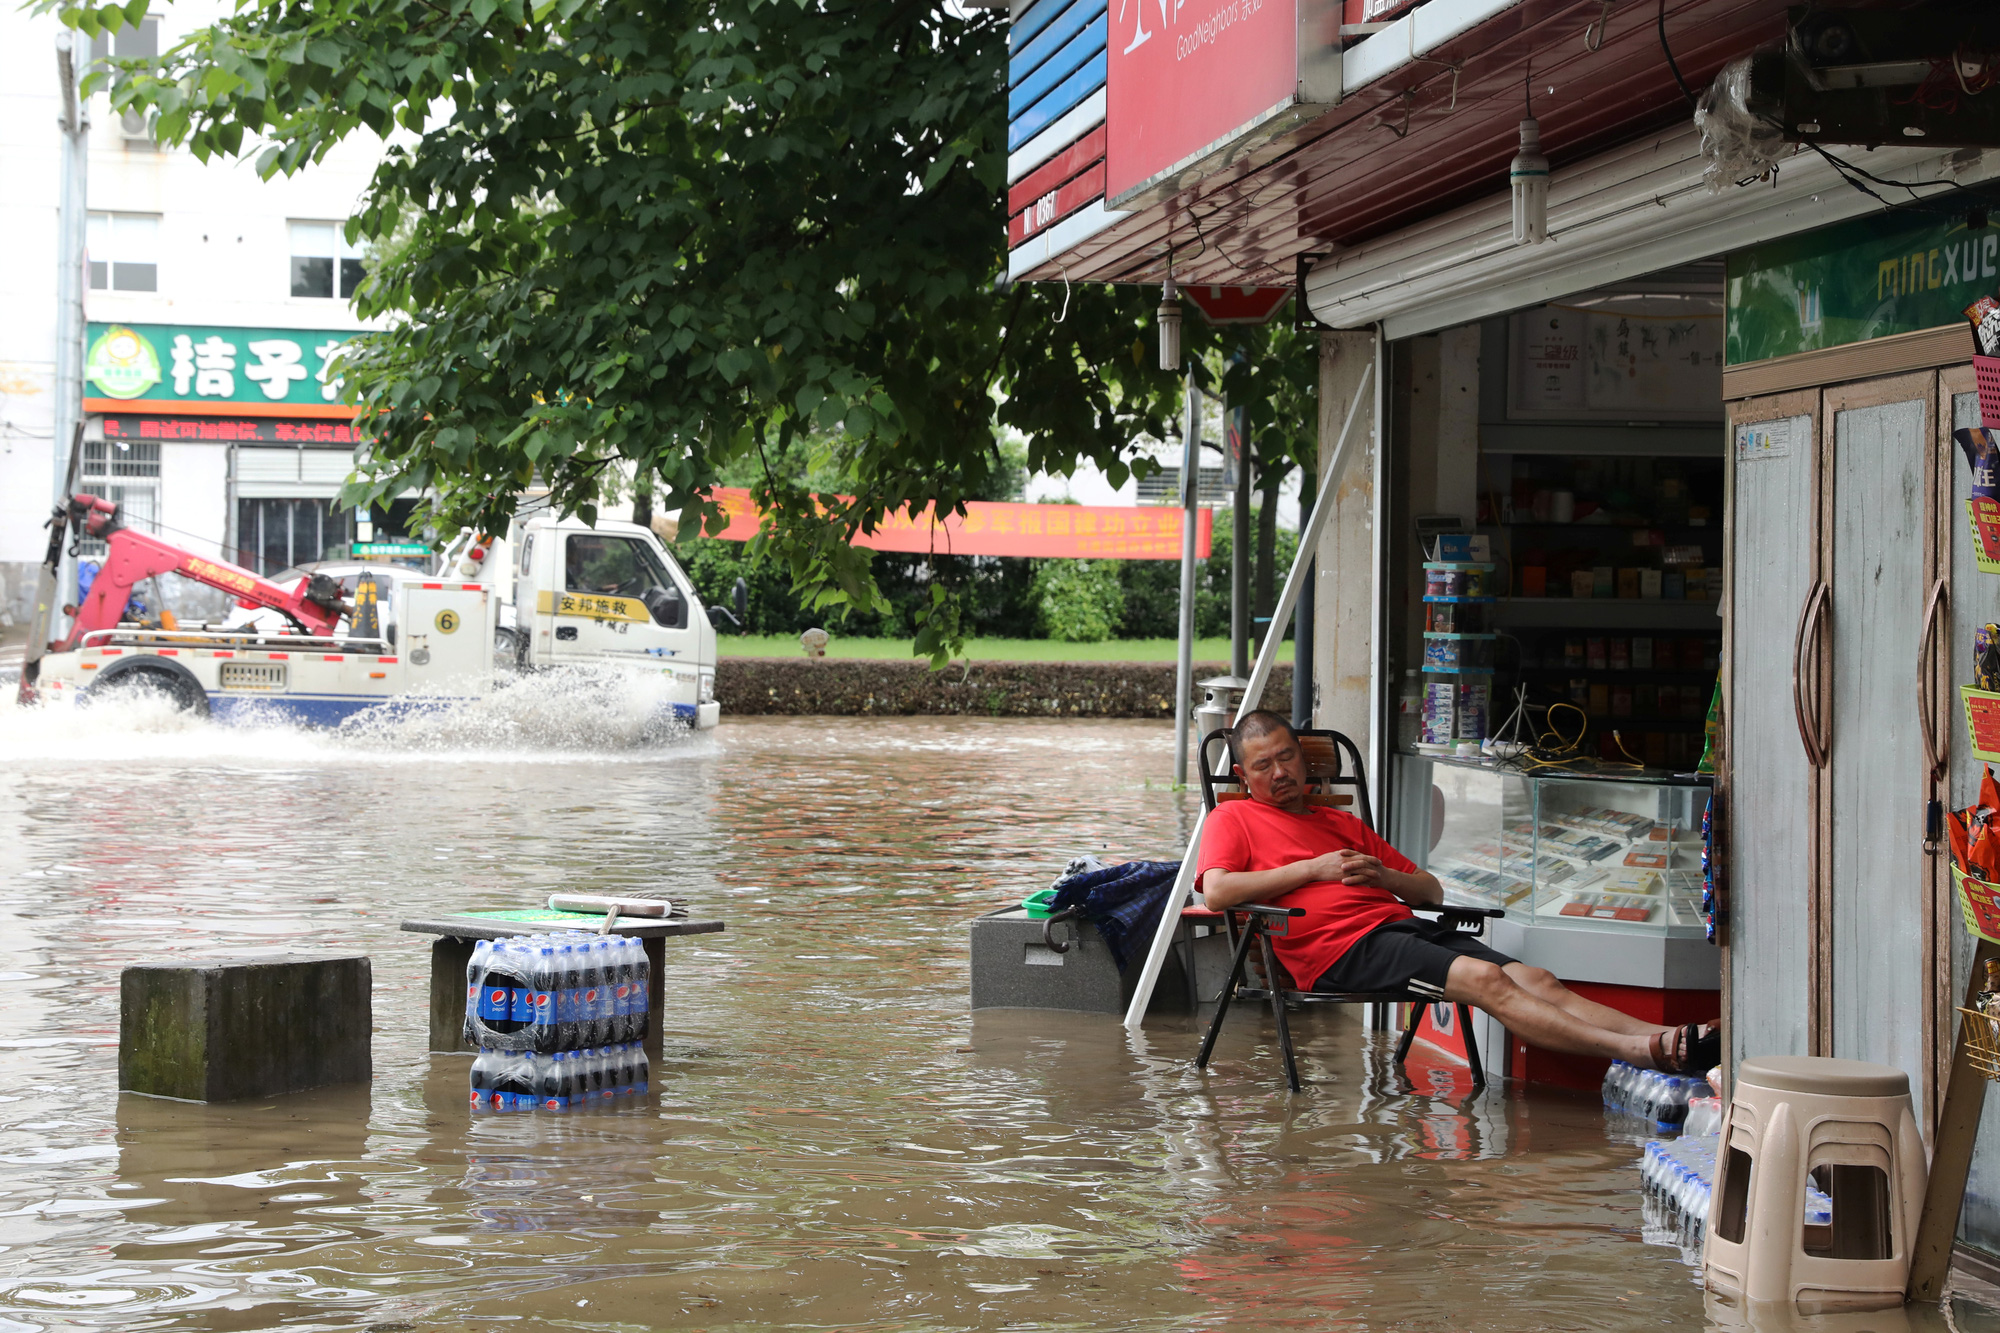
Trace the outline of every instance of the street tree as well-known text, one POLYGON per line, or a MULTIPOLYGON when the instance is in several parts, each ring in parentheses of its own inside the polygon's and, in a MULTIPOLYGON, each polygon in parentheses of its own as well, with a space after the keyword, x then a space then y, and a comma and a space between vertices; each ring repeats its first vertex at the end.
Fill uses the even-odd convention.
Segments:
MULTIPOLYGON (((352 135, 377 135, 388 145, 347 236, 386 244, 356 303, 388 327, 357 340, 342 369, 367 440, 343 500, 368 505, 412 489, 429 494, 434 521, 503 530, 522 488, 538 483, 589 522, 632 473, 653 506, 720 523, 707 494, 731 463, 758 462, 758 498, 771 516, 758 542, 817 607, 875 605, 867 554, 851 542, 898 510, 957 509, 989 478, 1008 427, 1026 437, 1030 469, 1068 471, 1087 459, 1122 484, 1142 437, 1162 438, 1175 413, 1179 383, 1151 355, 1152 292, 1133 287, 998 286, 1005 259, 1005 19, 995 12, 904 0, 249 0, 152 60, 116 60, 107 75, 115 106, 150 112, 158 138, 207 160, 251 156, 263 175, 304 171, 352 135), (798 441, 844 482, 818 491, 768 461, 798 441)), ((961 640, 955 601, 940 579, 916 635, 916 651, 939 660, 961 640)), ((91 35, 139 21, 148 4, 47 4, 91 35)))

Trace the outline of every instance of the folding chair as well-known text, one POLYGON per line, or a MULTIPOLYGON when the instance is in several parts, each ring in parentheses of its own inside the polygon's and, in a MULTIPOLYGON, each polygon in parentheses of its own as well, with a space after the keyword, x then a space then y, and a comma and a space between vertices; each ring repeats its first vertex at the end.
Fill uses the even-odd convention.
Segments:
MULTIPOLYGON (((1384 1007, 1370 1011, 1370 1028, 1383 1029, 1388 1005, 1406 1004, 1411 1007, 1395 1056, 1400 1066, 1413 1045, 1422 1009, 1434 1001, 1409 991, 1326 993, 1300 990, 1277 959, 1270 939, 1287 933, 1289 918, 1306 915, 1303 909, 1248 903, 1221 911, 1188 907, 1182 919, 1223 918, 1233 946, 1232 965, 1195 1063, 1205 1069, 1233 999, 1266 1000, 1271 1004, 1288 1085, 1293 1093, 1302 1089, 1287 1017, 1288 1006, 1364 1004, 1384 1007), (1253 943, 1258 949, 1265 984, 1250 985, 1244 972, 1253 943)), ((1297 733, 1307 764, 1308 805, 1348 809, 1372 830, 1374 826, 1361 754, 1352 740, 1336 730, 1305 730, 1297 733)), ((1199 749, 1204 805, 1211 813, 1222 802, 1251 799, 1231 767, 1216 771, 1227 752, 1228 730, 1221 730, 1205 736, 1199 749)), ((1414 909, 1472 936, 1483 936, 1487 919, 1505 915, 1501 909, 1442 906, 1414 909)), ((1455 1004, 1475 1088, 1484 1087, 1486 1080, 1466 1003, 1455 1004)))

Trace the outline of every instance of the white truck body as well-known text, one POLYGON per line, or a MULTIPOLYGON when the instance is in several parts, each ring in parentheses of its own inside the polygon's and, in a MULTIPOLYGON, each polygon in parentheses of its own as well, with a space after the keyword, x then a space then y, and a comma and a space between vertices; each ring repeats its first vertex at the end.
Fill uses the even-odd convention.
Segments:
POLYGON ((136 671, 167 688, 185 705, 219 718, 280 716, 313 725, 335 726, 368 709, 434 708, 506 688, 516 672, 567 666, 614 666, 664 679, 663 706, 690 728, 709 729, 720 720, 714 699, 715 633, 685 574, 648 529, 620 522, 595 526, 542 514, 516 524, 515 538, 498 552, 460 538, 447 553, 446 573, 426 579, 381 579, 382 623, 396 627, 389 638, 313 637, 256 630, 146 630, 128 626, 89 634, 77 650, 45 655, 38 688, 50 703, 79 700, 136 671), (504 614, 508 601, 520 609, 518 625, 504 614), (480 548, 486 559, 466 558, 480 548))

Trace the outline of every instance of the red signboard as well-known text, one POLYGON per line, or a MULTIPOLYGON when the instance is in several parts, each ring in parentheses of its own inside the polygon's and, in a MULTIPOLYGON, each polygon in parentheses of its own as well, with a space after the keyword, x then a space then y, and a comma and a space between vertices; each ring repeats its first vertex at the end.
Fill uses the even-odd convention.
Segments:
POLYGON ((104 437, 116 440, 140 440, 354 445, 361 441, 361 429, 345 422, 318 420, 234 419, 202 416, 185 418, 123 415, 104 415, 101 420, 104 437))
POLYGON ((1202 285, 1182 287, 1182 292, 1211 325, 1263 324, 1281 308, 1293 292, 1288 287, 1251 287, 1202 285))
POLYGON ((1248 130, 1290 104, 1298 89, 1298 6, 1313 0, 1110 0, 1111 24, 1107 78, 1107 195, 1112 199, 1205 155, 1207 151, 1248 130))
MULTIPOLYGON (((893 552, 1104 559, 1180 559, 1183 511, 1174 507, 1051 505, 970 501, 966 516, 947 515, 938 523, 928 511, 915 518, 905 511, 889 515, 875 534, 857 536, 852 545, 893 552)), ((730 518, 720 539, 742 541, 757 536, 761 516, 747 489, 717 487, 712 496, 730 518)), ((1197 511, 1196 555, 1208 558, 1213 516, 1206 508, 1197 511)))

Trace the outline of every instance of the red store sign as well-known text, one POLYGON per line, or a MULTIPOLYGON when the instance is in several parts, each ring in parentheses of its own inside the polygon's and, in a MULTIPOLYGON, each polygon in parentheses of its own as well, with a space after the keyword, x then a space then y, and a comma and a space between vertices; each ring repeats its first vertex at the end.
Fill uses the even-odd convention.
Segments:
POLYGON ((1156 188, 1171 190, 1209 161, 1254 138, 1270 136, 1310 118, 1339 99, 1341 4, 1336 0, 1113 0, 1107 76, 1107 196, 1117 208, 1156 188))

